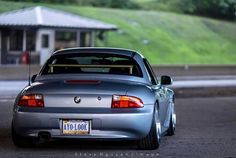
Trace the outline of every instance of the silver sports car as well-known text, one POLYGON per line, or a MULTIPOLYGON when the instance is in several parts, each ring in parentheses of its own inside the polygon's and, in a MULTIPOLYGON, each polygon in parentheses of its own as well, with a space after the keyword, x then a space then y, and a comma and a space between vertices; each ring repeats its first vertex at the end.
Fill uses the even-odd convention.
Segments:
POLYGON ((140 54, 132 50, 108 48, 73 48, 58 51, 54 53, 47 61, 39 73, 31 78, 31 85, 24 88, 17 97, 14 104, 14 108, 12 126, 12 138, 15 145, 19 147, 28 147, 33 145, 36 141, 48 139, 72 138, 75 139, 96 139, 119 140, 135 140, 139 149, 155 149, 159 147, 161 136, 174 134, 176 123, 176 117, 174 103, 174 92, 165 86, 172 84, 172 79, 168 76, 161 76, 159 82, 157 79, 148 61, 140 54))

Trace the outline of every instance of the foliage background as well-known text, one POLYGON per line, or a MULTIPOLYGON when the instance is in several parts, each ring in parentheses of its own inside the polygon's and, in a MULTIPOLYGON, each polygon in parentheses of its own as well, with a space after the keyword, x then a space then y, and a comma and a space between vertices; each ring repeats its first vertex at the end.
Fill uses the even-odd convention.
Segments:
POLYGON ((115 32, 109 32, 106 41, 96 40, 96 46, 121 47, 137 50, 150 60, 152 64, 236 64, 236 24, 233 22, 215 20, 207 18, 160 11, 133 10, 90 7, 82 7, 75 5, 64 5, 43 3, 15 2, 10 2, 0 1, 0 12, 8 11, 32 6, 41 5, 66 11, 100 20, 117 25, 119 30, 115 32))
POLYGON ((11 1, 18 1, 35 2, 39 2, 59 4, 74 4, 82 6, 93 6, 97 7, 116 8, 137 9, 154 10, 174 12, 181 13, 191 14, 210 17, 221 19, 231 20, 231 21, 236 19, 236 0, 8 0, 11 1))

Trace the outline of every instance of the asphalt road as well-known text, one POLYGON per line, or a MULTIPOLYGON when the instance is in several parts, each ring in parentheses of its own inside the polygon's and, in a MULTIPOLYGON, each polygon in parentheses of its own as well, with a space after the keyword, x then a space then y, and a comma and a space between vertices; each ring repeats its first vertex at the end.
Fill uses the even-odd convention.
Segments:
POLYGON ((136 150, 134 144, 129 142, 88 142, 84 141, 79 143, 76 141, 53 141, 49 143, 45 143, 35 148, 27 149, 19 149, 14 146, 11 140, 10 127, 12 115, 12 108, 13 100, 4 99, 0 99, 0 158, 9 158, 13 157, 20 158, 44 157, 49 158, 53 157, 57 158, 80 157, 104 157, 108 158, 112 157, 116 158, 123 157, 131 157, 135 158, 142 157, 165 157, 169 158, 184 157, 192 158, 197 157, 201 158, 203 157, 236 158, 236 98, 230 97, 226 97, 222 98, 201 98, 179 99, 176 100, 177 121, 178 124, 175 136, 162 138, 161 147, 157 150, 143 151, 145 150, 136 150))

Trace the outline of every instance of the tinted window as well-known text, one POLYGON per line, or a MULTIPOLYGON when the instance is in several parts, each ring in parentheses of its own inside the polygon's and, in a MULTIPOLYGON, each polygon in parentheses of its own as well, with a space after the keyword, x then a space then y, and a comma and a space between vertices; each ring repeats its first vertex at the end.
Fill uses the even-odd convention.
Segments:
POLYGON ((49 35, 45 34, 43 34, 42 37, 42 48, 48 48, 49 46, 49 35))
POLYGON ((15 51, 22 51, 23 47, 22 49, 23 43, 23 39, 22 41, 23 37, 23 31, 21 30, 15 30, 17 31, 12 31, 10 35, 10 50, 15 51))
POLYGON ((131 58, 126 56, 118 55, 103 53, 71 53, 72 54, 60 55, 55 55, 50 58, 42 72, 42 75, 53 74, 58 74, 79 73, 95 73, 108 74, 129 75, 142 77, 141 69, 135 60, 131 58))
POLYGON ((30 30, 26 32, 26 50, 35 51, 36 41, 36 33, 37 32, 33 31, 30 30))

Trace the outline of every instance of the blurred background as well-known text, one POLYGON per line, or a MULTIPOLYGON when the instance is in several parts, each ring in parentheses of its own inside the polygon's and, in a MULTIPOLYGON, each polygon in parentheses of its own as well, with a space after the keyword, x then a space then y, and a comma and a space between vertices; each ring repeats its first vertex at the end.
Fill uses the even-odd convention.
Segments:
POLYGON ((7 84, 3 81, 24 81, 20 82, 22 86, 11 84, 14 87, 22 87, 26 84, 29 77, 29 63, 31 63, 30 75, 38 73, 41 67, 48 58, 54 51, 71 47, 119 47, 137 50, 142 54, 150 61, 157 76, 166 75, 172 76, 175 81, 173 87, 186 87, 193 86, 197 87, 234 85, 236 72, 236 0, 129 0, 11 0, 0 1, 0 80, 3 85, 7 84))
POLYGON ((154 66, 155 71, 159 75, 167 74, 178 77, 185 76, 217 76, 222 75, 230 76, 235 75, 236 47, 236 0, 132 0, 6 0, 0 2, 0 75, 0 79, 4 80, 13 79, 19 79, 23 80, 27 79, 27 65, 30 61, 32 65, 32 74, 38 72, 41 66, 51 54, 53 51, 70 47, 88 47, 92 46, 107 47, 122 47, 136 50, 142 53, 154 66), (155 67, 158 64, 159 69, 155 67))
POLYGON ((162 157, 235 157, 236 153, 236 108, 235 104, 236 88, 236 0, 4 0, 0 0, 0 121, 0 157, 93 157, 159 157, 159 152, 162 157), (113 147, 115 143, 104 144, 93 142, 87 145, 87 142, 78 147, 62 141, 61 145, 47 146, 38 150, 32 149, 16 149, 11 142, 11 128, 12 108, 15 97, 28 83, 30 76, 38 73, 41 67, 47 59, 54 51, 70 47, 119 47, 137 50, 149 60, 157 76, 166 75, 173 77, 174 81, 171 87, 175 91, 177 120, 177 128, 175 137, 163 137, 160 149, 152 151, 138 151, 127 147, 123 144, 113 147))

